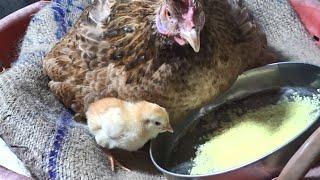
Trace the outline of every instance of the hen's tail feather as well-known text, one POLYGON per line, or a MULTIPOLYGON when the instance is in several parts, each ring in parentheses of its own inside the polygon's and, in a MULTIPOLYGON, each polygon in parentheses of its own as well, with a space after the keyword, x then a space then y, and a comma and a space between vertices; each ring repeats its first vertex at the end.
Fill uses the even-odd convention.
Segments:
POLYGON ((243 52, 244 56, 243 59, 252 59, 248 63, 247 69, 251 69, 257 67, 272 63, 277 62, 278 58, 278 54, 268 48, 266 35, 256 23, 247 8, 243 6, 242 0, 233 0, 234 12, 233 16, 235 20, 241 35, 239 39, 240 46, 242 46, 241 50, 248 50, 253 52, 246 52, 248 53, 243 52))
POLYGON ((248 9, 246 7, 242 7, 242 3, 238 2, 237 2, 235 6, 234 14, 233 15, 238 27, 239 27, 240 33, 243 40, 250 40, 256 36, 258 31, 259 31, 256 24, 255 24, 253 20, 250 16, 248 9))
POLYGON ((103 26, 107 23, 108 23, 109 16, 111 11, 111 7, 114 5, 115 1, 116 0, 96 0, 92 2, 97 4, 96 5, 90 9, 89 8, 89 13, 88 17, 92 20, 91 21, 95 22, 95 24, 99 26, 103 26))

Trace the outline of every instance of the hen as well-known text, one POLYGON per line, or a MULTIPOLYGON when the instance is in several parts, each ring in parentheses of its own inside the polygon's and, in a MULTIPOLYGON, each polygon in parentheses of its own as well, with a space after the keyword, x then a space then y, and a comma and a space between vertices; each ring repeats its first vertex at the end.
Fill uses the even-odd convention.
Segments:
POLYGON ((199 107, 207 103, 229 87, 241 72, 250 67, 260 65, 265 62, 258 58, 263 58, 267 57, 265 36, 249 17, 247 10, 231 0, 96 0, 92 5, 85 9, 79 20, 69 32, 51 51, 44 60, 44 70, 51 79, 49 86, 54 93, 67 107, 71 107, 76 112, 77 117, 83 117, 91 103, 106 97, 113 97, 129 101, 138 101, 143 100, 154 103, 166 108, 170 116, 170 121, 174 124, 192 109, 199 107))

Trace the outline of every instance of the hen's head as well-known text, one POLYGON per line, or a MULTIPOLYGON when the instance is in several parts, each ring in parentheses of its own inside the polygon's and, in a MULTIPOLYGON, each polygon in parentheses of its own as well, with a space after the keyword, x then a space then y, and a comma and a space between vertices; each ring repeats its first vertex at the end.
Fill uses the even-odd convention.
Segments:
POLYGON ((200 48, 200 33, 203 28, 205 21, 205 15, 201 3, 197 0, 164 0, 158 11, 156 15, 156 23, 158 32, 164 35, 173 37, 176 42, 182 46, 188 43, 193 48, 195 52, 199 52, 200 48))

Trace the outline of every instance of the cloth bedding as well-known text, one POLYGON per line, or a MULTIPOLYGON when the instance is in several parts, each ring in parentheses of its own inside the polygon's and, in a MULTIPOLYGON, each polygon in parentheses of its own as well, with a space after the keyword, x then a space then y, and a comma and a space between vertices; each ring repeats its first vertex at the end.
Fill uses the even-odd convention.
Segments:
MULTIPOLYGON (((119 157, 134 171, 128 172, 120 170, 111 172, 107 159, 90 134, 85 126, 74 121, 71 112, 58 101, 48 89, 48 78, 43 74, 41 61, 48 51, 63 37, 76 21, 83 10, 88 4, 90 0, 53 0, 51 4, 47 6, 34 16, 21 45, 20 56, 11 68, 0 75, 0 127, 1 137, 10 145, 16 147, 12 149, 25 164, 35 179, 146 179, 164 179, 164 177, 156 171, 147 156, 140 155, 134 157, 127 153, 119 157)), ((249 8, 255 19, 265 31, 271 48, 282 54, 282 60, 290 60, 320 64, 320 52, 315 43, 305 30, 303 26, 287 1, 271 0, 246 0, 242 3, 249 8)))

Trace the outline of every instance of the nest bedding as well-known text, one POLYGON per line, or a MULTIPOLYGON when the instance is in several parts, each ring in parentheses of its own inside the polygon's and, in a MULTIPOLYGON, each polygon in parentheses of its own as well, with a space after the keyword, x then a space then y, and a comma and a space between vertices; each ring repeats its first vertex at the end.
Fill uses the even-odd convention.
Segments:
MULTIPOLYGON (((22 43, 19 57, 11 69, 0 75, 0 116, 1 124, 0 129, 3 138, 7 144, 25 148, 11 148, 25 164, 35 179, 77 179, 81 178, 92 179, 161 179, 165 178, 155 171, 147 156, 133 157, 129 155, 121 156, 134 171, 129 173, 119 170, 114 173, 110 171, 110 167, 106 158, 84 126, 75 122, 70 111, 64 107, 52 94, 47 87, 48 79, 42 72, 42 65, 41 61, 46 54, 66 33, 75 22, 83 10, 88 4, 90 0, 54 0, 51 4, 42 9, 32 20, 22 43)), ((250 9, 256 21, 260 24, 267 35, 270 47, 281 54, 284 59, 289 59, 316 64, 320 63, 320 52, 313 39, 309 36, 288 2, 273 0, 268 1, 258 0, 246 0, 242 2, 250 9)))

